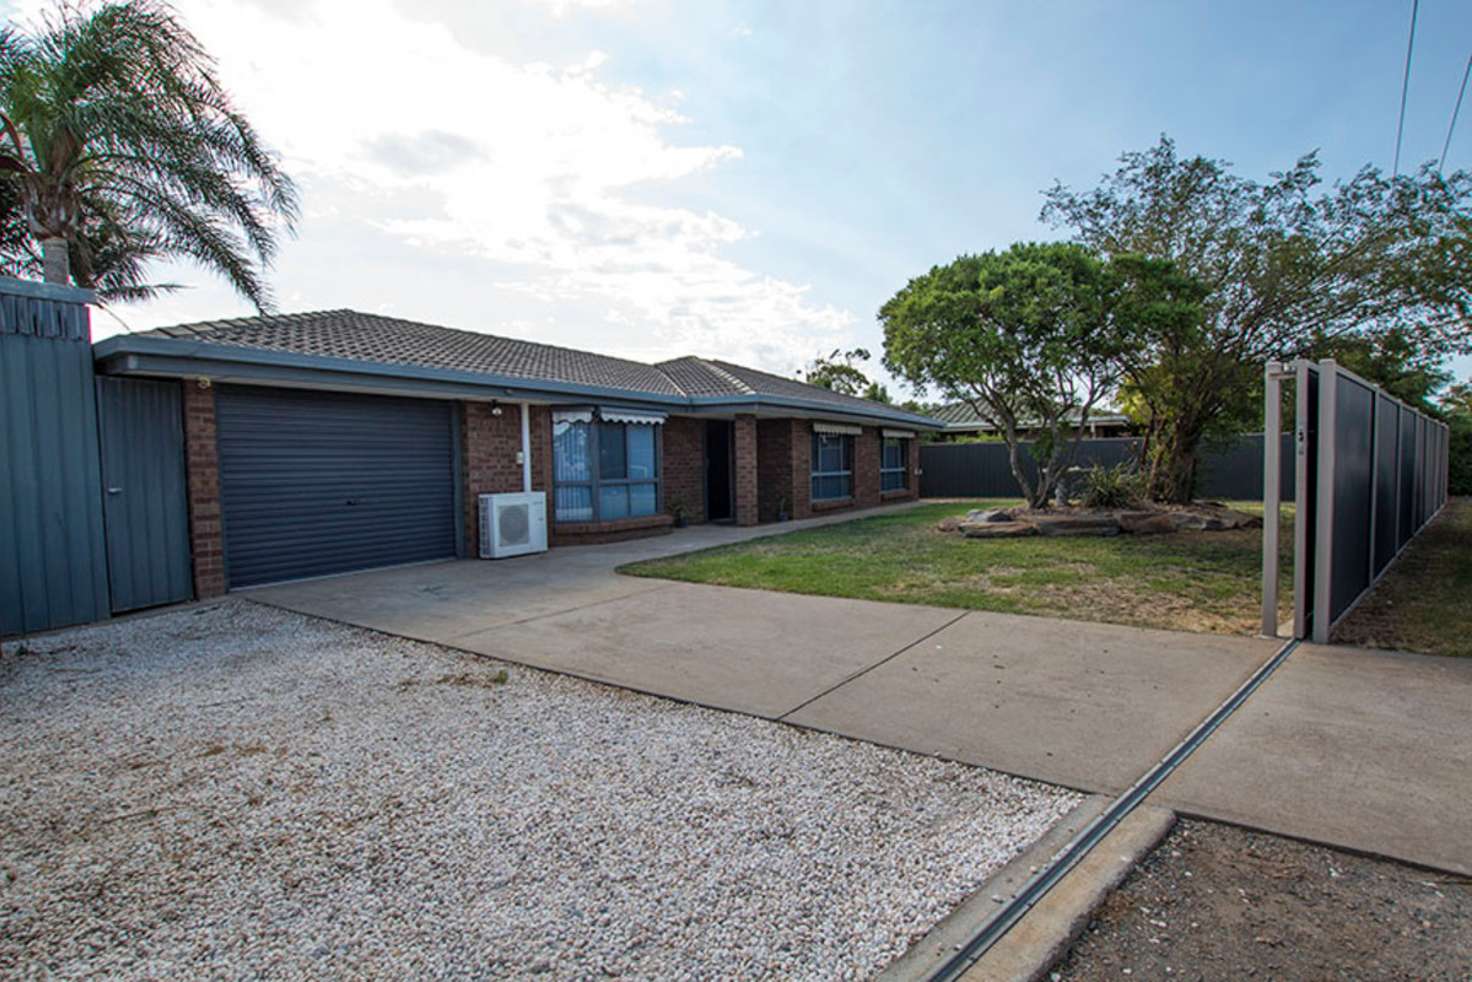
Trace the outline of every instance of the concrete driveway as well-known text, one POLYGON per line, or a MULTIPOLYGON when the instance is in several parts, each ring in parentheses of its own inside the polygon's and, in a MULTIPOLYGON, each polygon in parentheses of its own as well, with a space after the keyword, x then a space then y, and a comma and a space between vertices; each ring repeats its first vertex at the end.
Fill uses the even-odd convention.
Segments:
POLYGON ((1271 642, 927 607, 698 585, 623 576, 613 572, 620 564, 852 518, 845 516, 757 529, 708 526, 630 543, 557 549, 542 555, 498 562, 458 561, 371 571, 246 591, 252 599, 312 615, 721 709, 733 710, 959 760, 1091 792, 1121 791, 1173 746, 1276 649, 1271 642))

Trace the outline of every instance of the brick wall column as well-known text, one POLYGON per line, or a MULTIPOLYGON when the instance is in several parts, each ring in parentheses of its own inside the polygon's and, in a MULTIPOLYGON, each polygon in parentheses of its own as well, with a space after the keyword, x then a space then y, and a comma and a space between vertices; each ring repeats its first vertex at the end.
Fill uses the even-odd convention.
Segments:
POLYGON ((918 498, 920 494, 920 451, 921 441, 918 435, 908 441, 907 465, 909 469, 907 480, 907 485, 912 497, 918 498))
POLYGON ((880 502, 881 434, 879 428, 863 427, 861 433, 853 438, 855 453, 853 480, 853 499, 856 507, 865 508, 877 506, 880 502))
POLYGON ((793 418, 790 422, 791 429, 790 448, 791 460, 789 472, 790 480, 791 514, 794 519, 811 517, 811 466, 812 430, 810 421, 793 418))
POLYGON ((217 441, 215 390, 202 387, 194 379, 180 382, 182 389, 188 500, 188 513, 195 599, 202 600, 217 597, 227 592, 223 550, 223 533, 217 441))
POLYGON ((737 524, 743 526, 756 525, 759 520, 759 502, 757 428, 756 418, 751 415, 737 415, 734 424, 734 486, 735 493, 734 510, 737 524))

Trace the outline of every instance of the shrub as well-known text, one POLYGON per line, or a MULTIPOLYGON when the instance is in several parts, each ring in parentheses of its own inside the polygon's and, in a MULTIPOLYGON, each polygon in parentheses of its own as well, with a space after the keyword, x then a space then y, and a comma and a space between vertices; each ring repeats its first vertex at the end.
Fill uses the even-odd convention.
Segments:
POLYGON ((1082 505, 1089 508, 1123 508, 1136 504, 1144 498, 1144 481, 1131 463, 1122 463, 1110 469, 1096 464, 1083 473, 1081 500, 1082 505))

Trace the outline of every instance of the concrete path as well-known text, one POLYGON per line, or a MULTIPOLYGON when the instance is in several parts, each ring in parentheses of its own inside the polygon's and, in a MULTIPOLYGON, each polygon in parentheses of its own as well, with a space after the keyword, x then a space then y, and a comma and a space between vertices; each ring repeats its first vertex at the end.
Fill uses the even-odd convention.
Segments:
POLYGON ((1192 634, 973 611, 929 639, 786 718, 795 723, 963 761, 1088 791, 1117 793, 1126 789, 1171 749, 1278 649, 1276 643, 1259 639, 1192 634))
POLYGON ((1472 660, 1332 646, 1305 645, 1296 650, 1253 697, 1153 795, 1151 800, 1181 812, 1472 875, 1472 660))

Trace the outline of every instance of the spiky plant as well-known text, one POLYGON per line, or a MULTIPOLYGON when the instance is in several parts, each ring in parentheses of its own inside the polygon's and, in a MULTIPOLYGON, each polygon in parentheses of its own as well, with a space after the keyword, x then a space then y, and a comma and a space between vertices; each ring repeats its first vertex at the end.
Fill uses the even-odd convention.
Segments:
POLYGON ((103 299, 142 299, 173 286, 147 282, 146 266, 155 259, 188 259, 222 276, 261 311, 271 307, 270 291, 262 275, 277 251, 281 233, 290 234, 299 210, 296 188, 217 79, 213 60, 169 6, 150 0, 133 0, 82 8, 64 3, 27 31, 11 26, 0 30, 0 174, 9 186, 0 197, 0 266, 10 273, 42 271, 46 280, 96 289, 103 299))

